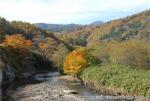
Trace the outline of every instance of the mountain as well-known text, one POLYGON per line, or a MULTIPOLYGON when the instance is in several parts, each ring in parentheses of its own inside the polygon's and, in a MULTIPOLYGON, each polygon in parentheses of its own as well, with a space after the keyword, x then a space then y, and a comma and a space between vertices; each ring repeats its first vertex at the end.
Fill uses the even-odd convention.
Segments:
POLYGON ((43 29, 48 30, 52 32, 71 32, 76 30, 81 29, 88 26, 96 26, 100 25, 104 23, 103 21, 96 21, 88 25, 74 24, 54 24, 40 23, 36 23, 34 24, 35 26, 43 29))
POLYGON ((96 21, 90 24, 91 25, 96 25, 96 26, 100 25, 104 23, 103 21, 96 21))
POLYGON ((34 25, 37 27, 48 30, 52 32, 68 32, 73 31, 80 28, 84 27, 84 25, 74 24, 54 24, 40 23, 35 23, 34 25))

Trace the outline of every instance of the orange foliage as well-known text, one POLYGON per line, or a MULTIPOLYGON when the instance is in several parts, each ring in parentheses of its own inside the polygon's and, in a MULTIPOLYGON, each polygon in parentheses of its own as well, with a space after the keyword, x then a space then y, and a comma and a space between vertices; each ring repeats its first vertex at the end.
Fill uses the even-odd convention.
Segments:
POLYGON ((26 40, 21 34, 14 34, 16 35, 12 35, 6 38, 5 40, 5 44, 13 48, 31 48, 32 46, 32 42, 30 40, 26 40))
POLYGON ((39 46, 41 49, 48 49, 48 44, 46 43, 40 43, 39 46))
POLYGON ((27 40, 20 34, 16 34, 14 35, 13 35, 6 37, 5 41, 4 39, 4 44, 9 47, 6 48, 6 50, 11 58, 12 56, 14 60, 15 61, 20 62, 22 66, 28 66, 33 63, 31 63, 32 61, 31 62, 32 58, 32 54, 30 50, 30 49, 32 46, 32 41, 28 40, 27 40))
POLYGON ((84 48, 79 48, 81 49, 77 49, 70 53, 67 57, 64 63, 64 72, 68 74, 75 75, 79 74, 82 70, 82 69, 86 68, 87 64, 88 66, 88 61, 86 57, 86 53, 85 55, 86 49, 84 48))

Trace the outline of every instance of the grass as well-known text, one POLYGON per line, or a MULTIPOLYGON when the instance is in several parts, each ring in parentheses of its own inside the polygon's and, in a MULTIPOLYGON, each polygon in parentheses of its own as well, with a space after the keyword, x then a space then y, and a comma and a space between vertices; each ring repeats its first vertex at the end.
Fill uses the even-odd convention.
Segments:
POLYGON ((107 89, 112 91, 112 90, 116 92, 125 93, 129 95, 136 95, 141 96, 150 97, 150 70, 136 69, 131 68, 130 66, 118 65, 106 65, 104 66, 93 66, 89 67, 82 72, 81 79, 86 82, 94 84, 94 85, 99 87, 103 87, 107 88, 107 89))

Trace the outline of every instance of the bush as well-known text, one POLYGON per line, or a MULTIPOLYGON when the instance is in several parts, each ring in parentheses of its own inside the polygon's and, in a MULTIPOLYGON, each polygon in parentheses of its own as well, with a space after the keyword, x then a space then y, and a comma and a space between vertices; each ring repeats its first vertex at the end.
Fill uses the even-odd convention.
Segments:
POLYGON ((90 54, 90 50, 89 50, 85 48, 80 48, 75 50, 69 54, 64 62, 64 72, 67 74, 75 75, 79 75, 83 69, 87 67, 88 65, 92 65, 97 64, 99 63, 98 59, 97 59, 93 56, 90 54))
POLYGON ((87 50, 84 48, 79 48, 81 49, 77 49, 70 53, 67 57, 64 63, 64 72, 67 74, 75 75, 81 72, 82 69, 87 67, 88 63, 88 60, 87 60, 85 52, 87 50))

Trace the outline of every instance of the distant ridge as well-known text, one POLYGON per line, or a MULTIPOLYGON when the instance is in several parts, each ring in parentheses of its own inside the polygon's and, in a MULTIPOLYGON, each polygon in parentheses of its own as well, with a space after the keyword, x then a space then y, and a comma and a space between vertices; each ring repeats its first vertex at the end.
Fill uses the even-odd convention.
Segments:
POLYGON ((96 21, 90 24, 91 25, 97 25, 95 26, 103 24, 105 22, 101 21, 96 21))
POLYGON ((73 31, 80 28, 84 27, 86 25, 74 24, 54 24, 40 23, 35 23, 34 25, 37 27, 48 30, 54 32, 68 32, 73 31))
POLYGON ((87 26, 96 26, 100 25, 104 23, 103 21, 96 21, 88 25, 74 24, 55 24, 41 23, 35 23, 34 25, 37 27, 48 30, 54 32, 71 32, 76 30, 81 29, 87 26))

